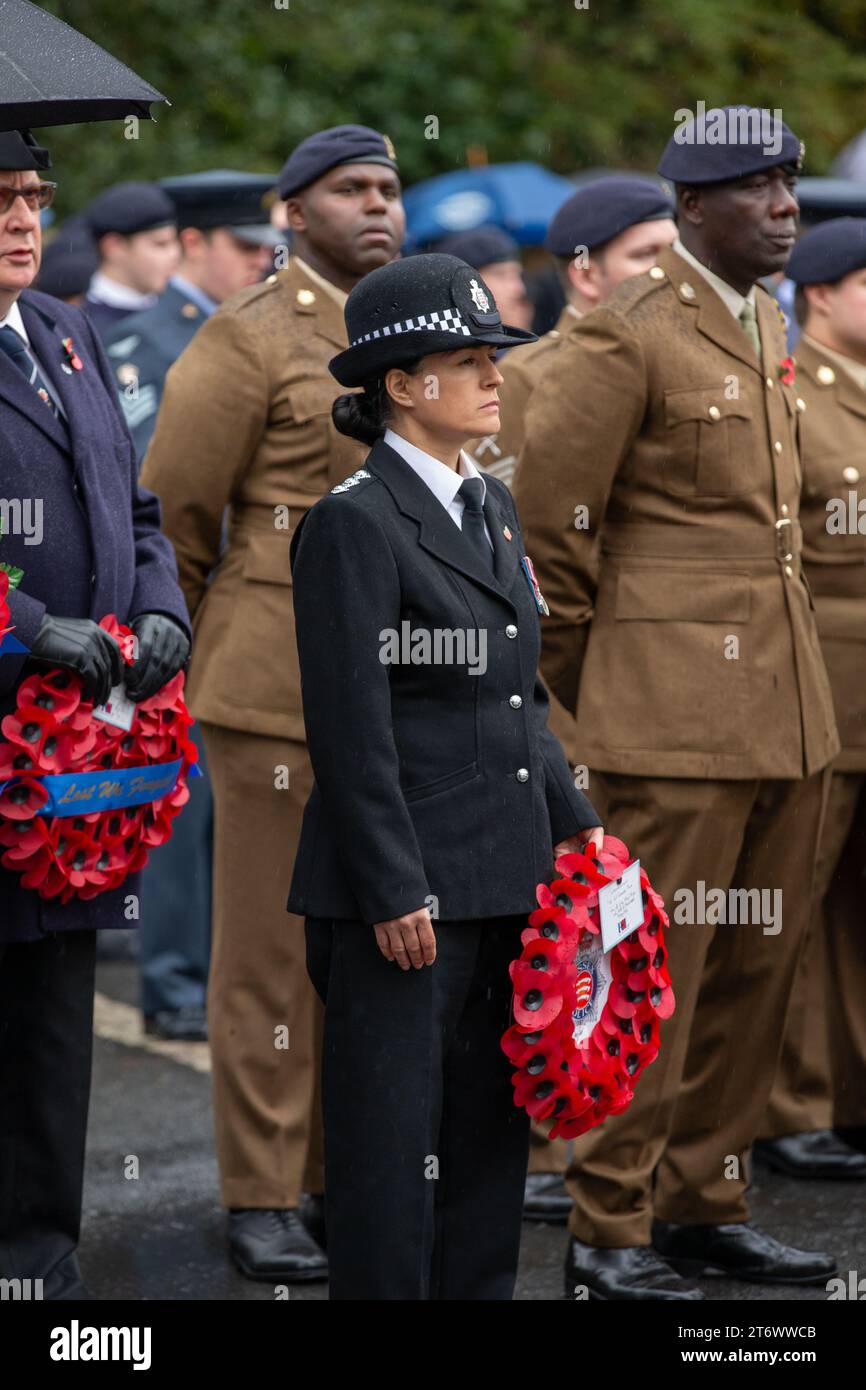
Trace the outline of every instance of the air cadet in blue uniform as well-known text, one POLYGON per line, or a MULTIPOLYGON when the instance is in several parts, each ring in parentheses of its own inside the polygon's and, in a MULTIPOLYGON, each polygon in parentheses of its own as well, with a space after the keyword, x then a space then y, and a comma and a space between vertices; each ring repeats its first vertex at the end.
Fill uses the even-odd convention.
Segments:
MULTIPOLYGON (((278 235, 272 227, 262 204, 277 177, 216 170, 163 180, 160 188, 170 196, 176 210, 182 262, 155 306, 121 320, 105 337, 106 350, 116 373, 121 403, 140 462, 153 432, 167 372, 219 304, 247 286, 257 283, 271 262, 278 235)), ((213 803, 207 775, 193 783, 185 813, 153 872, 144 874, 139 957, 145 1031, 170 1040, 206 1040, 206 992, 210 957, 213 803)), ((205 747, 196 725, 192 735, 199 749, 201 770, 206 773, 205 747)))
POLYGON ((270 268, 280 234, 273 228, 263 202, 276 183, 276 177, 228 170, 214 170, 162 180, 159 188, 169 195, 176 210, 181 253, 180 264, 157 303, 119 322, 104 334, 105 346, 116 372, 123 410, 141 461, 153 432, 167 372, 217 306, 247 286, 257 283, 270 268))
POLYGON ((165 288, 179 257, 174 205, 166 192, 154 183, 128 181, 110 187, 93 199, 83 211, 82 218, 92 237, 99 257, 99 267, 93 276, 85 300, 86 311, 101 338, 122 319, 153 305, 165 288))
MULTIPOLYGON (((146 699, 184 667, 189 651, 188 619, 170 544, 160 533, 158 502, 138 486, 134 452, 117 403, 113 379, 94 329, 82 311, 28 288, 39 268, 41 241, 39 210, 51 201, 36 171, 50 167, 47 152, 15 132, 0 135, 0 495, 8 499, 28 495, 42 502, 42 543, 31 545, 11 528, 0 542, 2 560, 24 571, 8 601, 16 640, 31 654, 0 655, 0 717, 15 707, 15 693, 30 658, 77 672, 89 697, 102 701, 121 674, 118 645, 97 624, 109 612, 132 627, 139 639, 139 658, 125 680, 132 699, 146 699)), ((46 899, 23 887, 17 872, 0 870, 0 1278, 42 1279, 45 1299, 84 1297, 77 1257, 91 1060, 93 988, 96 928, 126 927, 125 899, 138 888, 135 877, 89 901, 46 899)))
POLYGON ((574 783, 562 749, 547 727, 547 699, 537 675, 542 599, 525 568, 519 521, 506 485, 480 474, 460 446, 485 428, 498 429, 496 350, 533 340, 533 334, 505 326, 482 276, 456 257, 430 254, 392 263, 370 273, 349 295, 345 312, 350 347, 330 362, 338 382, 365 390, 338 398, 332 410, 337 428, 373 448, 364 466, 303 516, 292 540, 294 595, 305 723, 316 783, 305 810, 288 909, 307 916, 308 970, 325 1003, 323 1106, 331 1298, 345 1299, 511 1299, 515 1280, 528 1141, 527 1117, 514 1105, 509 1066, 499 1045, 510 1016, 509 972, 539 882, 553 873, 553 854, 601 838, 597 814, 574 783), (413 638, 465 634, 465 653, 419 664, 382 645, 411 624, 413 638))

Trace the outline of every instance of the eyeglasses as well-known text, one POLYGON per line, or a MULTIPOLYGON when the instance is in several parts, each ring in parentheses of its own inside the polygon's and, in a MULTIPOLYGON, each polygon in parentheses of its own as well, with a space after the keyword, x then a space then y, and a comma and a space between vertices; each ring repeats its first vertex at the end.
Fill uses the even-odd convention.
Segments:
POLYGON ((4 184, 0 184, 0 215, 4 215, 10 211, 16 198, 22 197, 30 211, 41 211, 47 209, 53 202, 57 187, 56 183, 45 181, 22 188, 18 188, 4 184))

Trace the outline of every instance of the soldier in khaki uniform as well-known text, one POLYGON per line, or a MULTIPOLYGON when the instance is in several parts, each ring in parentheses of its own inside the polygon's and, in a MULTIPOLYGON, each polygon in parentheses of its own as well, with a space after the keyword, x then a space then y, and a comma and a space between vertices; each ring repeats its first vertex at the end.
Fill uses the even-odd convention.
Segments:
POLYGON ((330 411, 337 389, 326 364, 346 343, 343 310, 347 292, 364 274, 398 255, 405 225, 391 141, 366 127, 344 126, 321 132, 298 145, 281 173, 278 192, 286 200, 294 254, 286 268, 226 302, 208 319, 171 371, 143 475, 162 501, 164 528, 175 547, 184 592, 194 621, 195 643, 188 685, 190 708, 202 723, 215 802, 213 951, 208 996, 216 1140, 223 1202, 229 1210, 229 1249, 244 1274, 265 1280, 324 1278, 327 1260, 298 1217, 300 1194, 323 1192, 317 1052, 320 1014, 306 970, 302 920, 285 914, 285 905, 304 804, 311 790, 294 631, 289 545, 293 530, 316 500, 360 467, 365 451, 333 428, 330 411), (228 507, 228 541, 220 557, 221 532, 228 507))
POLYGON ((475 443, 471 450, 475 463, 512 486, 514 472, 524 440, 525 414, 532 391, 547 369, 550 357, 583 316, 601 304, 619 283, 650 268, 660 251, 675 240, 676 230, 670 198, 651 179, 627 175, 611 175, 595 180, 568 197, 551 221, 544 247, 554 257, 567 301, 555 328, 518 353, 508 352, 498 364, 502 373, 500 431, 475 443))
POLYGON ((556 696, 575 714, 595 804, 647 868, 670 908, 669 951, 677 1008, 629 1109, 576 1142, 567 1280, 604 1299, 700 1298, 679 1274, 719 1268, 732 1276, 771 1282, 823 1282, 834 1270, 833 1258, 786 1248, 747 1222, 747 1162, 773 1080, 787 1004, 808 916, 815 848, 828 779, 823 772, 838 750, 831 697, 800 562, 798 408, 784 362, 788 352, 777 307, 754 281, 783 267, 794 242, 798 208, 793 192, 802 147, 785 125, 773 123, 776 139, 735 109, 723 111, 730 133, 725 143, 708 144, 699 122, 669 142, 659 171, 677 184, 680 239, 648 273, 626 282, 574 332, 531 397, 516 493, 529 549, 550 608, 541 667, 556 696), (708 912, 705 895, 714 888, 737 925, 721 925, 717 896, 708 912))
POLYGON ((834 770, 818 861, 812 922, 789 1008, 782 1055, 765 1122, 765 1135, 755 1150, 775 1168, 798 1177, 866 1177, 866 1155, 841 1140, 832 1126, 864 1132, 866 1125, 866 937, 863 930, 862 868, 866 819, 866 520, 860 520, 866 509, 866 219, 841 218, 820 225, 798 244, 785 271, 800 287, 796 302, 803 331, 796 349, 796 390, 806 407, 801 419, 801 452, 804 480, 801 508, 804 568, 814 597, 819 635, 830 678, 842 748, 834 770))

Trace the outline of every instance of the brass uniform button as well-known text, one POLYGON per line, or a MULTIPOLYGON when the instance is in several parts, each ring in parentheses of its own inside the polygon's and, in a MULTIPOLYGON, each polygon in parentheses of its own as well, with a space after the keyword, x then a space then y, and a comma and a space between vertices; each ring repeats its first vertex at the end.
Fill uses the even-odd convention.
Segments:
POLYGON ((817 370, 816 374, 819 382, 823 385, 829 385, 835 383, 835 372, 829 365, 821 365, 817 370))
POLYGON ((193 318, 198 317, 200 312, 196 305, 192 303, 187 303, 181 308, 182 315, 188 318, 193 318))
POLYGON ((265 283, 270 284, 268 285, 277 283, 277 275, 274 273, 266 277, 265 283))
POLYGON ((798 397, 796 400, 796 406, 797 410, 801 412, 806 409, 806 403, 803 399, 798 397))
POLYGON ((781 441, 776 440, 774 443, 773 447, 776 454, 781 454, 783 450, 783 446, 781 441))
POLYGON ((311 290, 303 288, 297 291, 297 303, 303 306, 311 306, 315 301, 315 293, 311 290))
POLYGON ((708 410, 709 418, 714 421, 718 421, 721 417, 721 412, 716 405, 711 405, 708 410))
POLYGON ((788 504, 781 504, 781 512, 784 517, 788 516, 789 512, 788 504))
POLYGON ((123 385, 127 385, 138 382, 139 376, 139 371, 136 365, 130 361, 119 366, 116 370, 116 374, 119 380, 123 385))
POLYGON ((774 389, 774 382, 772 377, 767 376, 765 382, 767 389, 774 389))
POLYGON ((848 466, 843 469, 842 477, 844 481, 850 484, 854 484, 858 482, 860 478, 860 472, 855 466, 848 466))
POLYGON ((680 292, 685 299, 693 299, 695 296, 695 289, 687 282, 683 282, 680 286, 680 292))
POLYGON ((665 272, 661 267, 656 265, 650 268, 649 273, 650 278, 657 280, 661 280, 665 278, 665 272))
POLYGON ((792 578, 794 573, 792 567, 789 565, 785 565, 785 573, 787 577, 792 578))

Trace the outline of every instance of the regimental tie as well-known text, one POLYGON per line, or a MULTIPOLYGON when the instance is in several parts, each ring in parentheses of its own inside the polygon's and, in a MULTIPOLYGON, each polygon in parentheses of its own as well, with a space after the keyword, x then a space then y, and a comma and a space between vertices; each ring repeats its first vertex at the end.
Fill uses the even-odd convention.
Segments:
POLYGON ((494 566, 493 550, 486 534, 483 508, 484 484, 483 479, 476 477, 465 479, 458 490, 458 495, 463 501, 465 507, 462 520, 462 530, 474 546, 479 555, 489 567, 492 573, 494 566))
POLYGON ((747 300, 738 317, 740 323, 746 335, 760 360, 761 356, 761 345, 755 305, 747 300))
POLYGON ((34 359, 20 335, 8 324, 0 328, 0 348, 21 371, 42 401, 58 416, 58 408, 34 359))

